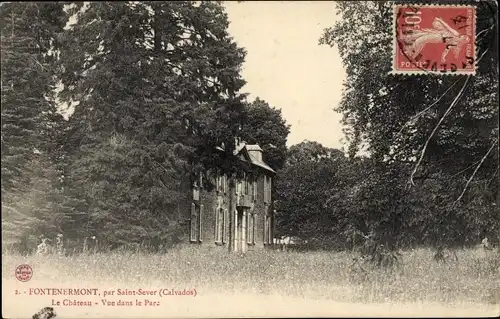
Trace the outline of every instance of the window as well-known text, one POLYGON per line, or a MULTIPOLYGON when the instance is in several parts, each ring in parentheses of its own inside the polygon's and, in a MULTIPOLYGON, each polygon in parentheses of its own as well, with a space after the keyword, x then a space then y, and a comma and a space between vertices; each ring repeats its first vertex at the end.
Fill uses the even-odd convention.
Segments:
POLYGON ((200 196, 200 192, 198 187, 196 186, 194 186, 193 189, 193 200, 195 201, 199 201, 200 196))
POLYGON ((200 190, 202 187, 202 177, 201 172, 194 180, 192 185, 193 187, 193 200, 195 201, 199 201, 200 194, 200 190))
POLYGON ((248 195, 249 193, 249 177, 245 175, 242 182, 243 184, 243 193, 244 195, 248 195))
POLYGON ((225 243, 227 242, 227 234, 226 225, 228 225, 227 219, 228 217, 228 209, 225 209, 224 211, 223 220, 223 224, 224 224, 222 232, 222 242, 225 243))
POLYGON ((266 176, 264 176, 264 202, 266 203, 270 203, 271 201, 271 178, 266 176))
POLYGON ((225 213, 224 209, 220 208, 218 208, 217 207, 215 217, 216 215, 215 232, 215 242, 218 243, 223 243, 224 239, 225 219, 225 213))
POLYGON ((243 184, 241 180, 239 180, 237 184, 237 191, 238 195, 241 195, 243 192, 243 184))
POLYGON ((268 177, 266 176, 264 176, 264 202, 267 203, 269 202, 268 193, 268 177))
POLYGON ((255 244, 255 235, 256 219, 256 215, 253 213, 248 213, 247 216, 247 233, 248 231, 247 242, 249 244, 255 244))
POLYGON ((268 202, 271 202, 272 188, 272 180, 269 176, 268 178, 268 202))
POLYGON ((203 205, 199 205, 195 203, 192 203, 191 206, 190 230, 190 241, 194 242, 198 241, 201 242, 202 240, 202 223, 203 205))
POLYGON ((216 178, 216 191, 221 192, 219 191, 223 191, 223 176, 219 173, 217 173, 216 178))
POLYGON ((253 182, 253 189, 252 200, 255 201, 256 201, 257 197, 257 182, 255 179, 253 182))
POLYGON ((198 220, 198 216, 199 216, 197 208, 198 207, 195 203, 191 203, 191 210, 190 227, 191 225, 190 234, 190 240, 193 241, 197 241, 198 239, 198 231, 199 229, 198 224, 199 224, 198 220))
POLYGON ((265 205, 264 227, 264 244, 272 244, 273 242, 273 233, 272 216, 268 205, 265 205))
POLYGON ((270 219, 268 215, 265 215, 264 220, 264 244, 269 244, 270 238, 271 237, 270 234, 269 229, 270 219))
POLYGON ((222 175, 222 188, 224 193, 228 192, 227 191, 227 179, 226 175, 222 175))
POLYGON ((257 224, 257 214, 253 213, 255 214, 252 214, 253 219, 252 223, 253 227, 252 234, 252 243, 255 244, 255 235, 257 224))

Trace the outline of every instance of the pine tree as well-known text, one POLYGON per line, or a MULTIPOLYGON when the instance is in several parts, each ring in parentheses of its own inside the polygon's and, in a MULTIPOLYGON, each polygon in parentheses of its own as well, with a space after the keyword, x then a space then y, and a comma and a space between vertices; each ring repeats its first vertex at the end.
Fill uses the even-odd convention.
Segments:
POLYGON ((193 176, 218 162, 214 147, 225 142, 229 154, 231 141, 237 131, 239 118, 243 105, 237 92, 243 84, 239 72, 244 54, 229 37, 227 31, 227 18, 220 4, 211 2, 177 2, 105 3, 93 2, 81 7, 75 6, 77 21, 65 34, 61 53, 63 70, 61 77, 64 87, 61 99, 80 101, 70 119, 70 137, 68 142, 71 149, 69 180, 87 202, 89 232, 98 232, 112 247, 128 243, 148 242, 155 245, 175 241, 182 235, 179 231, 184 220, 180 217, 193 176))
POLYGON ((56 193, 60 191, 56 186, 60 176, 56 167, 57 155, 57 126, 61 124, 62 117, 58 116, 53 95, 55 80, 54 64, 55 60, 54 43, 65 22, 65 15, 61 4, 51 3, 7 3, 0 8, 1 41, 2 155, 2 224, 4 228, 3 237, 17 243, 23 242, 25 246, 30 235, 35 236, 41 232, 52 231, 65 219, 62 212, 56 208, 60 199, 56 193))

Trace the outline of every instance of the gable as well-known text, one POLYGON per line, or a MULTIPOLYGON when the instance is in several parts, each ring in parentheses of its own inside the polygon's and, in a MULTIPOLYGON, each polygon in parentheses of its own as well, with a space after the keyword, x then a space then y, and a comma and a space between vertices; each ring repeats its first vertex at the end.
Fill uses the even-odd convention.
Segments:
MULTIPOLYGON (((265 170, 269 173, 275 174, 276 172, 260 158, 253 156, 249 150, 254 151, 258 151, 262 152, 262 150, 258 144, 249 145, 244 142, 237 144, 233 154, 237 156, 238 159, 248 162, 265 170)), ((223 151, 223 147, 216 147, 217 150, 223 151)))
POLYGON ((253 164, 254 165, 264 169, 269 172, 275 174, 276 172, 270 167, 261 159, 257 158, 251 154, 248 150, 250 147, 254 149, 258 147, 259 150, 261 150, 259 146, 255 144, 256 145, 244 145, 241 149, 238 155, 240 159, 247 161, 253 164))

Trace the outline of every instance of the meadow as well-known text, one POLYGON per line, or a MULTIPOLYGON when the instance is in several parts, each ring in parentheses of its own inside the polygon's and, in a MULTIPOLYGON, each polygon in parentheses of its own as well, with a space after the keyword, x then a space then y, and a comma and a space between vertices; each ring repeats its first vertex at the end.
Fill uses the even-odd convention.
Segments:
POLYGON ((398 266, 393 269, 380 269, 367 264, 363 267, 369 271, 365 276, 351 269, 354 254, 346 252, 293 252, 281 251, 249 252, 245 254, 231 254, 216 250, 200 250, 193 246, 180 249, 175 249, 163 254, 153 254, 141 252, 112 252, 69 256, 47 255, 23 256, 5 253, 2 257, 2 278, 13 281, 13 271, 19 263, 29 263, 34 271, 33 284, 41 278, 52 286, 75 284, 79 286, 97 284, 101 287, 127 288, 132 287, 158 287, 166 284, 170 287, 195 287, 199 295, 238 295, 283 296, 292 298, 355 304, 441 304, 449 306, 489 307, 500 304, 499 264, 498 251, 486 253, 481 250, 457 250, 458 261, 436 262, 433 258, 434 252, 429 249, 419 249, 403 252, 398 266))

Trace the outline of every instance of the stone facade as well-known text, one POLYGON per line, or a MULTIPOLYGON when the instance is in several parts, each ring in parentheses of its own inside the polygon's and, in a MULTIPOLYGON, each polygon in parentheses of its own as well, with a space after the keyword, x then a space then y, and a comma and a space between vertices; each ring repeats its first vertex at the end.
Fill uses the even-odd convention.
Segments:
POLYGON ((274 217, 271 192, 272 180, 275 173, 262 159, 262 149, 257 145, 243 145, 239 146, 235 152, 242 160, 252 163, 255 167, 256 174, 252 177, 245 177, 231 180, 228 176, 216 174, 212 183, 216 186, 210 189, 204 187, 202 179, 193 185, 193 193, 191 205, 189 231, 189 239, 192 244, 198 244, 202 246, 217 247, 231 251, 245 252, 250 250, 261 249, 273 244, 274 217))

